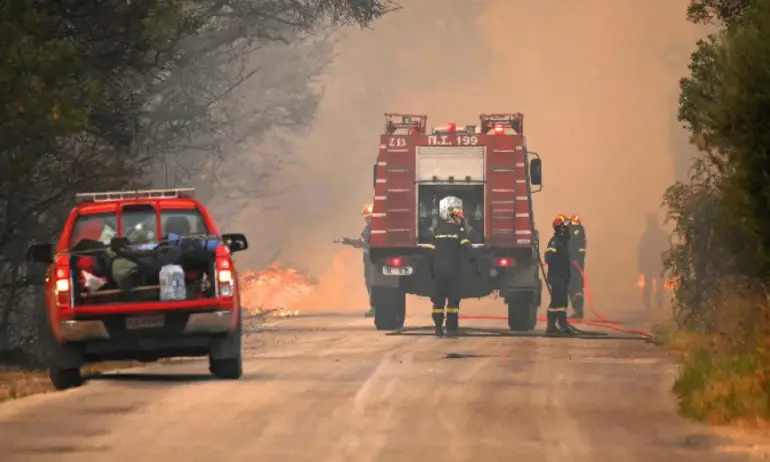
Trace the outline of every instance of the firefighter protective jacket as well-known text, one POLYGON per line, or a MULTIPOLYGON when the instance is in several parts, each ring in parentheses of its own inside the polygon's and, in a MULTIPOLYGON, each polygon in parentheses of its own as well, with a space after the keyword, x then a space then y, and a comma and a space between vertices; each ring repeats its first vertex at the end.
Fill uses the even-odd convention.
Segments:
POLYGON ((474 261, 471 253, 472 246, 463 228, 455 223, 447 222, 441 222, 438 225, 434 234, 432 243, 428 244, 428 248, 432 249, 430 261, 433 272, 458 271, 462 271, 462 261, 464 256, 469 258, 469 260, 474 261))
POLYGON ((545 251, 545 259, 548 266, 547 277, 549 282, 554 280, 569 281, 571 274, 571 261, 568 243, 564 240, 555 234, 550 240, 545 251))
POLYGON ((571 234, 569 244, 570 257, 577 262, 582 268, 584 265, 586 253, 587 241, 585 229, 583 225, 573 225, 571 228, 571 234))

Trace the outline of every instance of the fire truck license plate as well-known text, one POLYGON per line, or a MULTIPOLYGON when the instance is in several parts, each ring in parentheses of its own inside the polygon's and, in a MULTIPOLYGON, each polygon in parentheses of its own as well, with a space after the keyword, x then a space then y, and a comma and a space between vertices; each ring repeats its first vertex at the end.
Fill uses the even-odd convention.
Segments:
POLYGON ((383 275, 388 276, 407 276, 413 274, 413 267, 390 267, 384 266, 382 269, 383 275))
POLYGON ((126 318, 126 329, 131 330, 143 329, 160 328, 164 326, 165 320, 164 315, 150 315, 146 316, 135 316, 126 318))

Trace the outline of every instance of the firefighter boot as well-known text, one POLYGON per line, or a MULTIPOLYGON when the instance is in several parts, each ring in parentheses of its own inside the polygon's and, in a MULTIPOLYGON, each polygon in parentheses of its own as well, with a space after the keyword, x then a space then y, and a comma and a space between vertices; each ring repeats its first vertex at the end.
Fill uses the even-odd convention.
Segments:
POLYGON ((559 312, 548 309, 547 314, 547 322, 546 335, 558 334, 560 332, 556 325, 559 312))
POLYGON ((444 322, 444 308, 434 308, 432 314, 434 325, 434 335, 441 338, 444 334, 443 326, 444 322))
POLYGON ((457 337, 459 333, 459 308, 451 308, 447 307, 446 325, 447 337, 457 337))
POLYGON ((375 308, 373 307, 371 307, 369 311, 367 311, 364 315, 365 317, 370 318, 375 316, 375 308))
POLYGON ((563 335, 573 335, 576 333, 574 328, 569 324, 566 310, 557 313, 557 323, 559 332, 563 335))
POLYGON ((583 305, 584 299, 582 293, 577 293, 572 299, 572 305, 574 312, 570 317, 572 319, 584 319, 583 305))

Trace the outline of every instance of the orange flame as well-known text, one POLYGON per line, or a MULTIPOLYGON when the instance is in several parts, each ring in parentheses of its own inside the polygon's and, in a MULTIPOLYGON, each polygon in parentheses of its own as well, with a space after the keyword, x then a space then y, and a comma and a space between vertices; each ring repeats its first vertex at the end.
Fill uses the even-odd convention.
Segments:
POLYGON ((322 310, 363 309, 368 307, 368 298, 364 284, 360 253, 352 249, 345 249, 335 256, 330 268, 319 277, 317 283, 295 269, 284 267, 277 263, 273 263, 263 270, 244 272, 239 279, 242 305, 251 312, 274 310, 322 310))
POLYGON ((679 285, 681 280, 681 276, 679 275, 675 275, 677 276, 671 276, 666 279, 664 284, 664 288, 669 291, 675 290, 679 285))
POLYGON ((314 290, 314 284, 307 278, 296 270, 289 268, 283 268, 277 263, 273 263, 267 268, 260 271, 246 271, 239 277, 239 285, 241 293, 241 302, 244 307, 251 312, 261 309, 267 310, 293 307, 296 302, 314 290))
MULTIPOLYGON (((678 285, 680 280, 680 276, 670 276, 663 281, 663 289, 667 291, 671 291, 675 289, 678 285)), ((640 289, 644 289, 648 283, 646 279, 644 274, 639 274, 637 279, 636 286, 640 289)), ((658 290, 660 283, 657 278, 653 278, 649 283, 653 291, 658 290)))

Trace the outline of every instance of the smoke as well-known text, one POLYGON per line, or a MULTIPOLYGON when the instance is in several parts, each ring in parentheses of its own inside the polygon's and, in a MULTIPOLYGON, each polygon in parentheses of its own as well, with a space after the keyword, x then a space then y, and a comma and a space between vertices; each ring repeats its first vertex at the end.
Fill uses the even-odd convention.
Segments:
MULTIPOLYGON (((454 120, 460 125, 476 122, 479 112, 523 112, 529 149, 540 153, 544 160, 545 188, 534 197, 537 226, 547 237, 553 215, 578 213, 586 224, 589 240, 587 271, 596 303, 602 308, 638 306, 637 249, 647 214, 658 212, 662 192, 674 179, 684 174, 691 151, 675 118, 679 79, 685 74, 688 56, 702 31, 684 20, 688 0, 584 0, 567 9, 565 2, 554 0, 403 0, 404 9, 377 22, 372 30, 346 30, 340 39, 336 59, 323 78, 325 92, 312 133, 301 141, 301 165, 283 171, 274 181, 279 185, 292 185, 290 191, 275 200, 275 212, 246 211, 250 222, 260 222, 258 240, 272 243, 265 255, 280 246, 282 260, 324 275, 339 249, 332 244, 334 237, 358 235, 363 224, 359 211, 372 197, 372 171, 385 111, 427 112, 432 126, 454 120)), ((347 267, 353 278, 361 278, 360 261, 347 267)))

